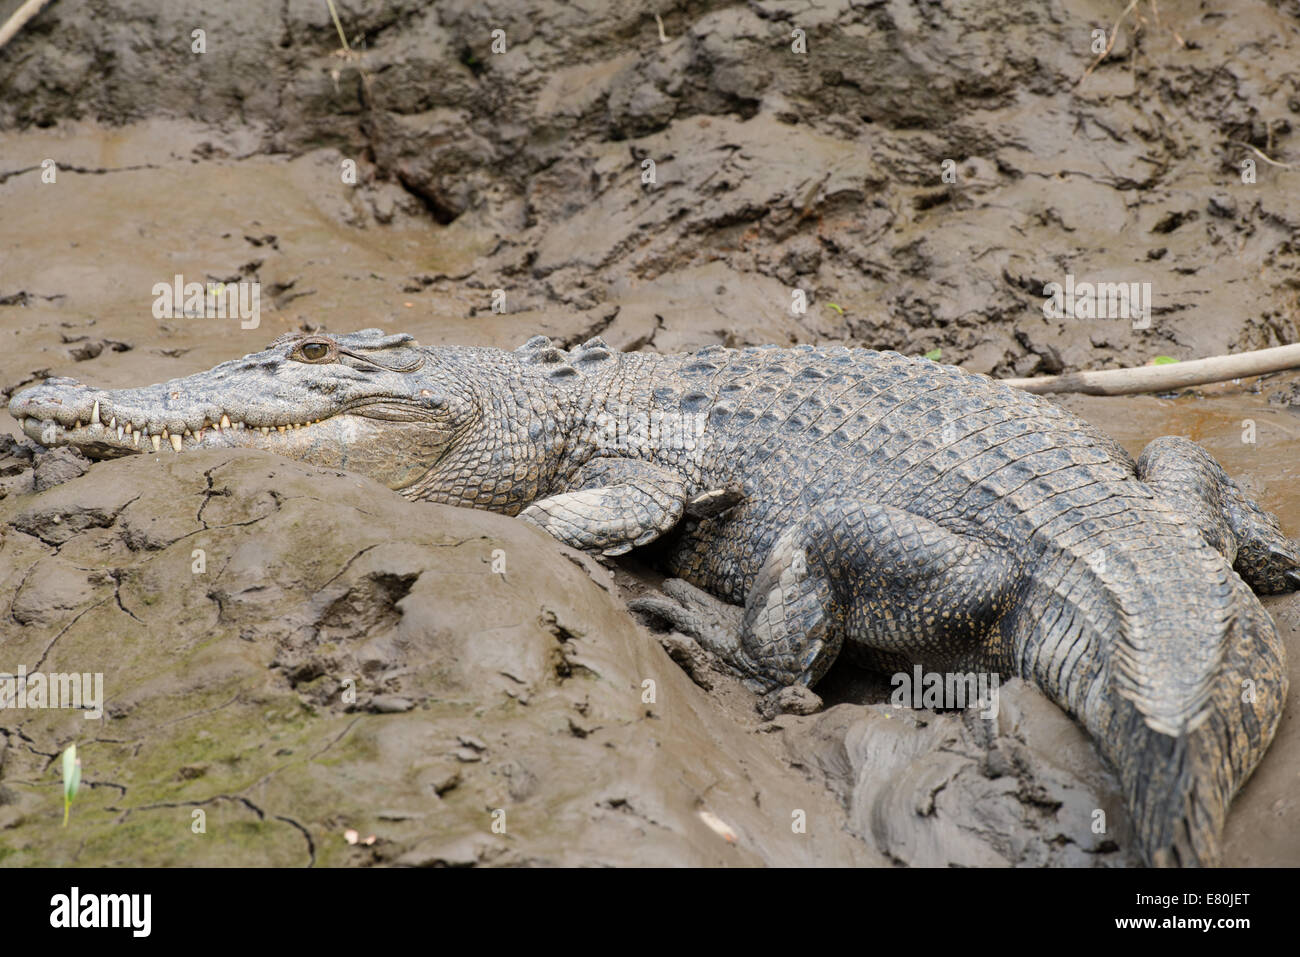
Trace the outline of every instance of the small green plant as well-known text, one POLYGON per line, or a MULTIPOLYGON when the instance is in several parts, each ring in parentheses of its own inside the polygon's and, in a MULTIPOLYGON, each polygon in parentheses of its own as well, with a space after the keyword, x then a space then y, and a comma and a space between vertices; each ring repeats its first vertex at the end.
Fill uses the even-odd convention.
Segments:
POLYGON ((77 757, 75 743, 66 749, 62 756, 62 770, 64 797, 64 806, 63 827, 67 826, 71 804, 77 794, 81 780, 81 762, 77 757))
POLYGON ((1174 364, 1180 362, 1177 358, 1161 355, 1154 357, 1149 364, 1156 366, 1170 364, 1174 364))
POLYGON ((827 305, 831 308, 837 311, 840 315, 844 315, 844 309, 839 304, 832 302, 828 302, 827 305))
POLYGON ((941 357, 941 347, 937 347, 923 354, 923 358, 925 358, 934 361, 939 361, 941 357))

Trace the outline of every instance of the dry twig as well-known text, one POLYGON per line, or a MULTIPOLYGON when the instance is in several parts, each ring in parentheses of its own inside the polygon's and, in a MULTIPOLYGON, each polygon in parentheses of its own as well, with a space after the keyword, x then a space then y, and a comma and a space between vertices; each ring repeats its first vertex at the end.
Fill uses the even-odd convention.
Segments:
POLYGON ((1073 392, 1097 395, 1121 395, 1175 390, 1186 387, 1272 373, 1300 367, 1300 343, 1242 353, 1161 365, 1109 370, 1084 371, 1052 376, 999 380, 1006 384, 1034 393, 1054 393, 1073 392))
POLYGON ((45 6, 51 1, 49 0, 26 0, 9 18, 0 28, 0 48, 4 47, 14 35, 45 6))

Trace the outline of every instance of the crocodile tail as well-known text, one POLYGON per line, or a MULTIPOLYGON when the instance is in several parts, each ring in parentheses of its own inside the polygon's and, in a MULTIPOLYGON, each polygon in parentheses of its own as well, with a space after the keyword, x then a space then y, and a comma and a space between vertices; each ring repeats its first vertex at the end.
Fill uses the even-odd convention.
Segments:
POLYGON ((1230 801, 1262 757, 1278 725, 1287 690, 1285 654, 1275 626, 1250 589, 1215 551, 1178 529, 1149 529, 1150 536, 1141 551, 1125 549, 1116 537, 1104 551, 1112 560, 1098 564, 1096 549, 1056 556, 1065 572, 1035 574, 1023 612, 1016 616, 1010 643, 1017 670, 1082 722, 1118 777, 1144 860, 1154 866, 1213 866, 1221 861, 1220 841, 1230 801))
POLYGON ((1121 782, 1146 861, 1154 866, 1213 866, 1221 862, 1221 838, 1230 802, 1262 758, 1278 726, 1287 692, 1285 652, 1273 622, 1249 588, 1234 575, 1240 613, 1231 626, 1223 662, 1212 688, 1208 711, 1203 721, 1183 734, 1171 735, 1153 730, 1139 709, 1115 703, 1113 720, 1122 736, 1112 745, 1117 754, 1108 758, 1121 771, 1121 782))

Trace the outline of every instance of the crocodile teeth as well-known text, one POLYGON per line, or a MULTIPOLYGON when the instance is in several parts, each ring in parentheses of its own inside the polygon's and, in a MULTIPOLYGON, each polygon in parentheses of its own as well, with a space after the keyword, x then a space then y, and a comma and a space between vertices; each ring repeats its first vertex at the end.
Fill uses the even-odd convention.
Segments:
POLYGON ((92 414, 90 420, 90 424, 101 424, 100 413, 100 404, 98 400, 95 400, 92 411, 92 414))
POLYGON ((129 422, 127 422, 124 427, 126 434, 132 434, 133 430, 133 425, 129 422))
POLYGON ((282 433, 286 431, 284 426, 276 426, 278 432, 282 433))
POLYGON ((164 427, 161 433, 162 438, 170 438, 168 428, 164 427))
POLYGON ((227 415, 223 414, 220 420, 220 428, 231 428, 231 423, 227 415))
POLYGON ((269 427, 262 426, 260 430, 263 435, 265 435, 269 434, 269 427))
POLYGON ((137 432, 131 433, 134 445, 137 447, 139 446, 140 432, 136 431, 137 432))
POLYGON ((170 437, 170 441, 174 451, 179 453, 182 449, 182 439, 179 435, 172 434, 170 437))
POLYGON ((81 422, 78 418, 75 422, 73 429, 80 429, 82 426, 81 422))
POLYGON ((160 451, 161 437, 157 434, 151 434, 150 437, 154 452, 160 451))
POLYGON ((118 429, 117 422, 115 415, 111 420, 109 424, 109 429, 118 429))
POLYGON ((116 432, 119 440, 122 440, 124 435, 124 430, 123 426, 116 426, 116 432))

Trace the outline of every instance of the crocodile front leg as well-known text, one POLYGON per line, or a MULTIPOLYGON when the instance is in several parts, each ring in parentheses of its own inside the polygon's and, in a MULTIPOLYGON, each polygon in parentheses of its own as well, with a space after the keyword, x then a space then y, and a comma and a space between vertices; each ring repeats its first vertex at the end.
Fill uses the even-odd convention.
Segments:
POLYGON ((607 556, 619 555, 652 541, 673 528, 681 518, 687 506, 687 486, 676 473, 650 462, 623 458, 599 458, 587 463, 580 471, 573 490, 540 499, 522 511, 520 517, 539 526, 561 541, 583 550, 598 551, 607 556))
POLYGON ((663 599, 637 599, 631 607, 664 618, 699 641, 760 690, 816 683, 832 665, 846 639, 867 650, 879 662, 918 661, 940 666, 953 662, 1000 658, 995 626, 1011 602, 1014 569, 1002 552, 894 507, 841 499, 823 502, 779 535, 748 595, 738 635, 717 621, 719 617, 678 589, 675 608, 663 599))

